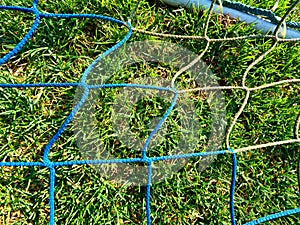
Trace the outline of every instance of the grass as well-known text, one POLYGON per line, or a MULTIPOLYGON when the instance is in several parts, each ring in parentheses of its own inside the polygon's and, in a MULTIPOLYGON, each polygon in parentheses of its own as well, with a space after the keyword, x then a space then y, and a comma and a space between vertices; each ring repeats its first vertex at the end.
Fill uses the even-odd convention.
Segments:
MULTIPOLYGON (((77 82, 88 65, 100 54, 109 48, 126 34, 126 29, 110 23, 85 19, 43 19, 35 35, 19 54, 0 67, 0 83, 77 82)), ((231 174, 230 154, 218 156, 211 166, 200 172, 198 167, 201 160, 192 159, 177 173, 161 182, 152 185, 151 206, 153 224, 230 224, 229 213, 229 194, 231 174)), ((28 89, 0 89, 0 161, 41 161, 45 146, 67 117, 73 106, 76 88, 32 88, 28 89)), ((55 195, 56 224, 145 224, 145 187, 131 186, 127 184, 119 184, 99 175, 92 166, 57 167, 55 195)), ((279 211, 299 207, 300 203, 297 179, 297 164, 299 144, 275 146, 238 154, 238 173, 235 200, 237 225, 279 211)), ((300 108, 300 89, 298 84, 286 84, 252 92, 249 102, 239 119, 230 137, 231 148, 237 148, 294 138, 294 127, 300 108)), ((44 168, 14 167, 0 167, 0 224, 47 224, 49 220, 48 192, 49 186, 49 170, 44 168)), ((272 41, 265 39, 212 43, 203 59, 217 77, 221 85, 241 85, 243 73, 248 65, 272 45, 272 41)), ((190 35, 202 35, 207 11, 192 9, 176 9, 153 1, 142 1, 133 22, 133 26, 157 32, 190 35)), ((247 86, 253 87, 285 79, 299 78, 300 48, 298 43, 282 43, 250 71, 246 80, 247 86)), ((40 10, 57 13, 93 13, 111 16, 126 21, 136 3, 128 0, 117 1, 71 0, 49 0, 40 2, 40 10)), ((121 89, 107 89, 100 92, 96 107, 97 131, 106 148, 117 157, 132 157, 139 154, 117 140, 111 117, 112 105, 121 89)), ((31 26, 33 16, 18 12, 0 11, 0 57, 11 50, 31 26)), ((156 98, 142 101, 132 109, 132 132, 142 139, 149 134, 152 118, 161 117, 171 99, 156 98)), ((111 82, 130 82, 139 77, 163 77, 169 80, 177 70, 162 64, 145 64, 139 63, 111 76, 111 82)), ((84 158, 75 140, 74 124, 71 124, 51 149, 50 159, 55 161, 74 160, 84 158)), ((208 32, 209 36, 214 38, 229 37, 258 33, 249 26, 219 15, 213 15, 208 32)), ((198 147, 200 151, 206 146, 210 130, 211 114, 208 104, 199 93, 192 93, 191 98, 196 106, 200 129, 198 147)), ((226 118, 229 124, 241 105, 246 93, 241 90, 225 90, 224 94, 226 105, 226 118)), ((174 127, 174 133, 151 154, 160 155, 170 151, 172 139, 177 140, 179 120, 174 113, 166 122, 174 127)), ((183 46, 199 54, 205 45, 205 41, 164 39, 183 46)), ((300 214, 264 223, 272 225, 300 223, 300 214)), ((0 0, 0 4, 30 6, 32 0, 0 0)), ((270 8, 272 1, 243 1, 251 5, 270 8)), ((129 42, 159 38, 134 33, 129 42)), ((291 1, 281 1, 277 10, 281 16, 291 1)), ((300 20, 300 15, 295 11, 290 18, 300 20)), ((179 84, 187 86, 187 80, 183 78, 179 84)))

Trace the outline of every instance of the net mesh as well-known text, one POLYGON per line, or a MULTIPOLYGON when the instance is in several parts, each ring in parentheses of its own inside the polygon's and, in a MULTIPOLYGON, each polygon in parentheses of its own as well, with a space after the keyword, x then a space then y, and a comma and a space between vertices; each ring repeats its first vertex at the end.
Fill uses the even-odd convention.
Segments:
MULTIPOLYGON (((0 162, 0 166, 13 167, 27 166, 34 167, 47 167, 50 171, 50 175, 49 179, 50 187, 49 191, 50 217, 50 224, 53 225, 55 221, 55 175, 58 167, 62 167, 75 165, 94 164, 133 163, 146 163, 148 167, 148 177, 146 189, 146 208, 147 224, 151 224, 150 200, 151 190, 151 182, 153 163, 159 161, 181 158, 191 158, 222 154, 231 154, 232 158, 232 173, 230 193, 230 207, 231 223, 235 225, 236 221, 234 210, 234 196, 237 167, 237 163, 236 154, 242 152, 263 148, 300 142, 299 132, 300 120, 300 114, 298 115, 294 132, 294 138, 289 140, 284 140, 239 148, 231 148, 230 139, 232 132, 249 101, 251 94, 255 91, 286 84, 300 82, 300 79, 288 79, 253 87, 247 86, 246 81, 249 72, 281 43, 288 42, 299 42, 300 38, 288 39, 279 36, 279 28, 284 24, 290 27, 299 28, 300 23, 286 20, 291 12, 297 5, 300 1, 295 1, 285 13, 282 18, 277 17, 272 11, 252 7, 239 3, 228 1, 223 1, 223 5, 238 10, 256 15, 262 16, 277 24, 277 28, 272 34, 243 36, 227 38, 210 38, 207 33, 213 8, 215 2, 212 2, 204 29, 204 35, 198 36, 189 36, 157 33, 133 27, 130 23, 136 13, 139 3, 136 6, 128 22, 126 22, 106 16, 91 14, 65 14, 43 13, 38 10, 38 0, 34 0, 31 8, 15 6, 0 6, 0 10, 12 10, 35 14, 35 18, 34 22, 30 29, 21 41, 8 53, 0 59, 0 65, 5 64, 23 48, 38 28, 42 18, 85 18, 105 20, 128 28, 128 32, 123 39, 101 55, 86 69, 80 81, 76 83, 21 83, 17 84, 9 83, 1 83, 0 88, 26 88, 49 87, 80 87, 84 90, 80 99, 56 133, 50 140, 45 147, 42 162, 0 162), (183 93, 207 90, 215 90, 238 89, 245 91, 245 96, 242 104, 231 122, 226 135, 226 150, 221 150, 213 152, 200 152, 176 155, 156 157, 148 157, 145 150, 140 158, 125 158, 105 160, 82 160, 57 162, 49 160, 49 153, 54 144, 66 129, 69 124, 86 100, 90 91, 93 87, 86 82, 87 76, 92 69, 98 62, 121 46, 130 39, 133 32, 137 32, 155 36, 179 39, 199 39, 205 41, 205 48, 195 60, 178 71, 173 78, 172 85, 174 87, 175 80, 183 73, 201 60, 211 44, 215 42, 227 42, 246 39, 258 39, 263 38, 272 40, 272 46, 258 57, 250 64, 242 75, 242 80, 240 85, 232 86, 219 86, 179 90, 173 89, 174 95, 171 105, 148 137, 143 149, 146 149, 149 144, 162 124, 170 114, 176 103, 177 97, 183 93)), ((300 212, 300 208, 295 208, 269 215, 246 223, 248 225, 257 224, 285 216, 295 214, 300 212)), ((106 84, 97 88, 133 87, 129 84, 106 84)), ((135 85, 135 87, 144 88, 157 88, 143 85, 135 85)))

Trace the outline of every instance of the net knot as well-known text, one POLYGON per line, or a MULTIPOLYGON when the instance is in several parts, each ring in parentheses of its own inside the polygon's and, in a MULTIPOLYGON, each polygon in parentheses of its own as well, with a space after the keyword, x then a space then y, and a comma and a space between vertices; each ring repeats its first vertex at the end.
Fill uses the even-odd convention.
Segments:
MULTIPOLYGON (((278 32, 277 32, 280 37, 284 38, 286 37, 287 29, 287 24, 285 20, 284 20, 282 24, 279 28, 278 32)), ((276 16, 276 19, 279 21, 281 21, 281 17, 276 16)), ((272 31, 274 32, 276 28, 275 26, 275 29, 272 31)))
POLYGON ((45 166, 49 167, 50 168, 54 167, 53 166, 53 162, 51 161, 47 158, 43 160, 45 166))
POLYGON ((235 154, 235 152, 232 148, 228 148, 228 151, 231 153, 235 154))

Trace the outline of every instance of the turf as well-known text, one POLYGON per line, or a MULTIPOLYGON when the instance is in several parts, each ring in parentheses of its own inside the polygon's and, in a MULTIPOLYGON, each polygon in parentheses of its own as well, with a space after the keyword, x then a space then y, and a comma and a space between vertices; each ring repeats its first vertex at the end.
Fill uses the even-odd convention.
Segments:
MULTIPOLYGON (((112 46, 126 34, 126 28, 106 22, 83 19, 43 19, 35 35, 20 53, 0 68, 0 83, 77 82, 88 65, 100 54, 112 46)), ((229 194, 231 174, 231 160, 229 155, 219 155, 210 167, 203 171, 199 171, 200 159, 192 159, 177 173, 161 182, 152 185, 151 200, 152 224, 230 224, 229 213, 229 194)), ((0 160, 9 162, 26 161, 42 161, 43 151, 47 143, 64 121, 73 107, 76 88, 31 88, 27 89, 0 89, 0 160)), ((55 195, 56 224, 146 224, 145 207, 145 188, 112 182, 99 174, 92 166, 57 167, 55 195)), ((279 211, 299 207, 300 203, 297 175, 299 144, 275 146, 238 154, 238 173, 235 200, 237 225, 279 211)), ((230 142, 232 149, 294 138, 294 127, 300 108, 300 89, 298 84, 285 84, 251 93, 250 101, 238 121, 231 135, 230 142)), ((0 224, 47 224, 49 220, 48 192, 49 186, 49 170, 44 168, 14 167, 0 167, 0 224)), ((203 59, 218 78, 219 84, 231 86, 240 85, 243 73, 249 64, 272 45, 272 41, 265 39, 252 39, 230 42, 212 43, 203 59)), ((157 32, 187 35, 202 35, 207 12, 201 9, 172 8, 154 1, 142 1, 137 13, 132 22, 135 27, 157 32)), ((249 73, 246 82, 249 88, 285 79, 300 78, 300 43, 281 43, 249 73)), ((135 6, 136 1, 49 0, 40 2, 40 10, 55 13, 92 13, 110 16, 126 21, 135 6)), ((118 143, 112 124, 111 106, 119 89, 100 91, 96 107, 97 130, 107 149, 117 157, 133 157, 139 154, 118 143)), ((11 50, 31 26, 34 15, 8 11, 0 11, 0 57, 11 50)), ((131 118, 132 130, 141 140, 149 135, 152 118, 162 116, 171 99, 145 99, 136 106, 131 118)), ((136 64, 110 77, 112 82, 129 82, 140 76, 171 78, 176 71, 172 68, 161 64, 136 64)), ((232 37, 259 33, 251 27, 225 16, 213 15, 207 34, 213 38, 232 37)), ((73 124, 71 124, 51 149, 50 159, 57 161, 83 159, 82 154, 76 143, 73 124)), ((190 95, 196 105, 201 129, 198 151, 202 151, 209 137, 211 114, 206 101, 196 92, 190 95)), ((224 94, 226 103, 226 118, 229 124, 241 105, 245 95, 243 90, 225 90, 224 94)), ((174 115, 167 121, 175 131, 152 155, 161 155, 171 150, 170 139, 176 139, 178 121, 174 115)), ((163 39, 183 46, 199 54, 205 45, 205 41, 177 40, 163 39)), ((300 224, 300 214, 270 221, 264 224, 300 224)), ((17 5, 30 7, 32 0, 0 0, 1 5, 17 5)), ((251 5, 270 8, 273 1, 243 1, 251 5)), ((129 42, 159 38, 134 33, 129 42)), ((281 17, 291 1, 280 1, 278 13, 281 17)), ((289 18, 300 21, 300 14, 296 10, 289 18)), ((181 84, 188 85, 183 78, 181 84)))

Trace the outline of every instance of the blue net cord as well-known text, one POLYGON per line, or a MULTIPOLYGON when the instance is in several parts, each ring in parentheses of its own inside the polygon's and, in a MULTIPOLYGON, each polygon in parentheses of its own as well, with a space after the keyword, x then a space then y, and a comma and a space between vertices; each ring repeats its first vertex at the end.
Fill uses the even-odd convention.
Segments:
MULTIPOLYGON (((49 204, 50 206, 50 225, 55 225, 55 168, 65 166, 93 164, 131 163, 147 163, 148 167, 148 176, 146 190, 146 212, 147 224, 151 225, 151 189, 152 165, 154 162, 173 159, 200 157, 230 153, 232 157, 232 174, 230 192, 230 206, 231 224, 235 225, 236 221, 234 211, 234 196, 235 182, 237 174, 237 161, 235 152, 231 149, 211 152, 204 152, 166 156, 155 157, 147 158, 147 148, 152 139, 171 112, 175 105, 178 95, 177 90, 164 87, 160 87, 144 85, 130 84, 115 84, 93 85, 87 85, 86 80, 89 73, 96 64, 106 56, 124 44, 132 36, 132 27, 130 22, 124 22, 111 17, 93 14, 63 14, 43 13, 38 10, 38 0, 34 0, 31 8, 12 6, 4 6, 0 5, 0 9, 5 10, 9 10, 20 11, 28 13, 34 13, 35 19, 30 29, 13 50, 0 59, 0 66, 8 61, 20 51, 34 34, 39 25, 42 18, 84 18, 97 19, 119 24, 128 28, 128 32, 123 39, 101 55, 85 70, 79 83, 47 83, 13 84, 0 84, 0 88, 25 88, 48 87, 73 87, 80 86, 85 90, 79 102, 73 109, 55 135, 51 139, 45 147, 43 157, 43 162, 0 162, 0 166, 8 166, 12 167, 23 166, 48 167, 50 172, 49 204), (53 145, 62 134, 75 115, 88 97, 90 89, 99 88, 114 88, 116 87, 125 87, 174 91, 174 97, 170 106, 149 136, 144 145, 141 158, 132 158, 101 160, 83 160, 56 162, 49 160, 49 154, 50 150, 53 145)), ((298 208, 289 210, 269 215, 247 223, 247 225, 259 224, 263 222, 290 215, 300 212, 300 207, 298 208)))
POLYGON ((150 206, 151 186, 152 170, 152 162, 153 161, 149 160, 148 165, 148 176, 146 190, 146 213, 147 221, 147 225, 151 225, 151 210, 150 206))

